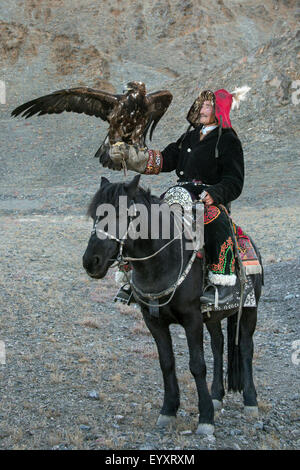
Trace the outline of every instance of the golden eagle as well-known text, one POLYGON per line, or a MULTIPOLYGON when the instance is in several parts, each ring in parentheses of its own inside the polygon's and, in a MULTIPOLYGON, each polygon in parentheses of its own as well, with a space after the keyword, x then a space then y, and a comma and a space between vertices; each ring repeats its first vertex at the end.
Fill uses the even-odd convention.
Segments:
POLYGON ((46 114, 58 114, 65 111, 70 112, 83 113, 92 116, 96 116, 109 123, 109 130, 106 138, 101 146, 96 153, 94 157, 100 157, 107 152, 109 146, 119 141, 123 141, 128 144, 144 147, 147 133, 150 127, 150 140, 157 124, 168 108, 172 100, 172 94, 166 90, 162 90, 147 94, 145 84, 141 82, 134 81, 128 83, 126 88, 123 94, 113 94, 99 90, 85 87, 72 88, 60 90, 25 103, 13 110, 11 114, 14 117, 21 115, 27 119, 36 114, 39 116, 46 114))

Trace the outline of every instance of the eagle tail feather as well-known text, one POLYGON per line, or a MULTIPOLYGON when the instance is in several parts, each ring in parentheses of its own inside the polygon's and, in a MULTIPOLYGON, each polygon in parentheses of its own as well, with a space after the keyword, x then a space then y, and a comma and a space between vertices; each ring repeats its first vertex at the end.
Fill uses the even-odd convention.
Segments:
POLYGON ((94 158, 98 158, 100 159, 104 154, 109 153, 109 143, 108 134, 107 134, 101 145, 97 151, 94 156, 94 158))

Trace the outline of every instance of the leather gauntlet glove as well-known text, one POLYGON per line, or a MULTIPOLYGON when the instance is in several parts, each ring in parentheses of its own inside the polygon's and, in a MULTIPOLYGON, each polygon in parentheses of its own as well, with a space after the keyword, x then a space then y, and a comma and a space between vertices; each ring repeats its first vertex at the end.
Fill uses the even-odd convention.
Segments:
POLYGON ((123 167, 129 170, 135 171, 139 173, 144 173, 146 169, 147 164, 149 157, 149 151, 146 149, 139 149, 133 145, 129 145, 123 142, 118 142, 110 147, 109 155, 113 163, 114 167, 113 169, 120 169, 123 167))

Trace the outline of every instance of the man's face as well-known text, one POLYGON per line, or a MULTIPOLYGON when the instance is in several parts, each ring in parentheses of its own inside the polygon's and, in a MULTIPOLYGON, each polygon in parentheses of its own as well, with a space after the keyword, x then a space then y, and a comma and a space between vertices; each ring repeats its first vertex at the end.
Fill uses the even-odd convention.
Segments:
POLYGON ((206 125, 215 122, 215 118, 214 111, 213 107, 210 101, 204 101, 200 111, 200 123, 206 125))

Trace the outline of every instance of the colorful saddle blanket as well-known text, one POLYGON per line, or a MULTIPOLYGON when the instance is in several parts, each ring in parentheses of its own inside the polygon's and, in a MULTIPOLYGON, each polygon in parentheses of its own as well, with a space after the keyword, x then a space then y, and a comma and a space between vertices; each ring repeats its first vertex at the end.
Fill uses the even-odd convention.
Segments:
POLYGON ((233 227, 236 235, 239 252, 245 271, 246 275, 255 274, 262 274, 262 268, 256 252, 254 247, 250 239, 246 233, 240 227, 233 223, 233 227))

